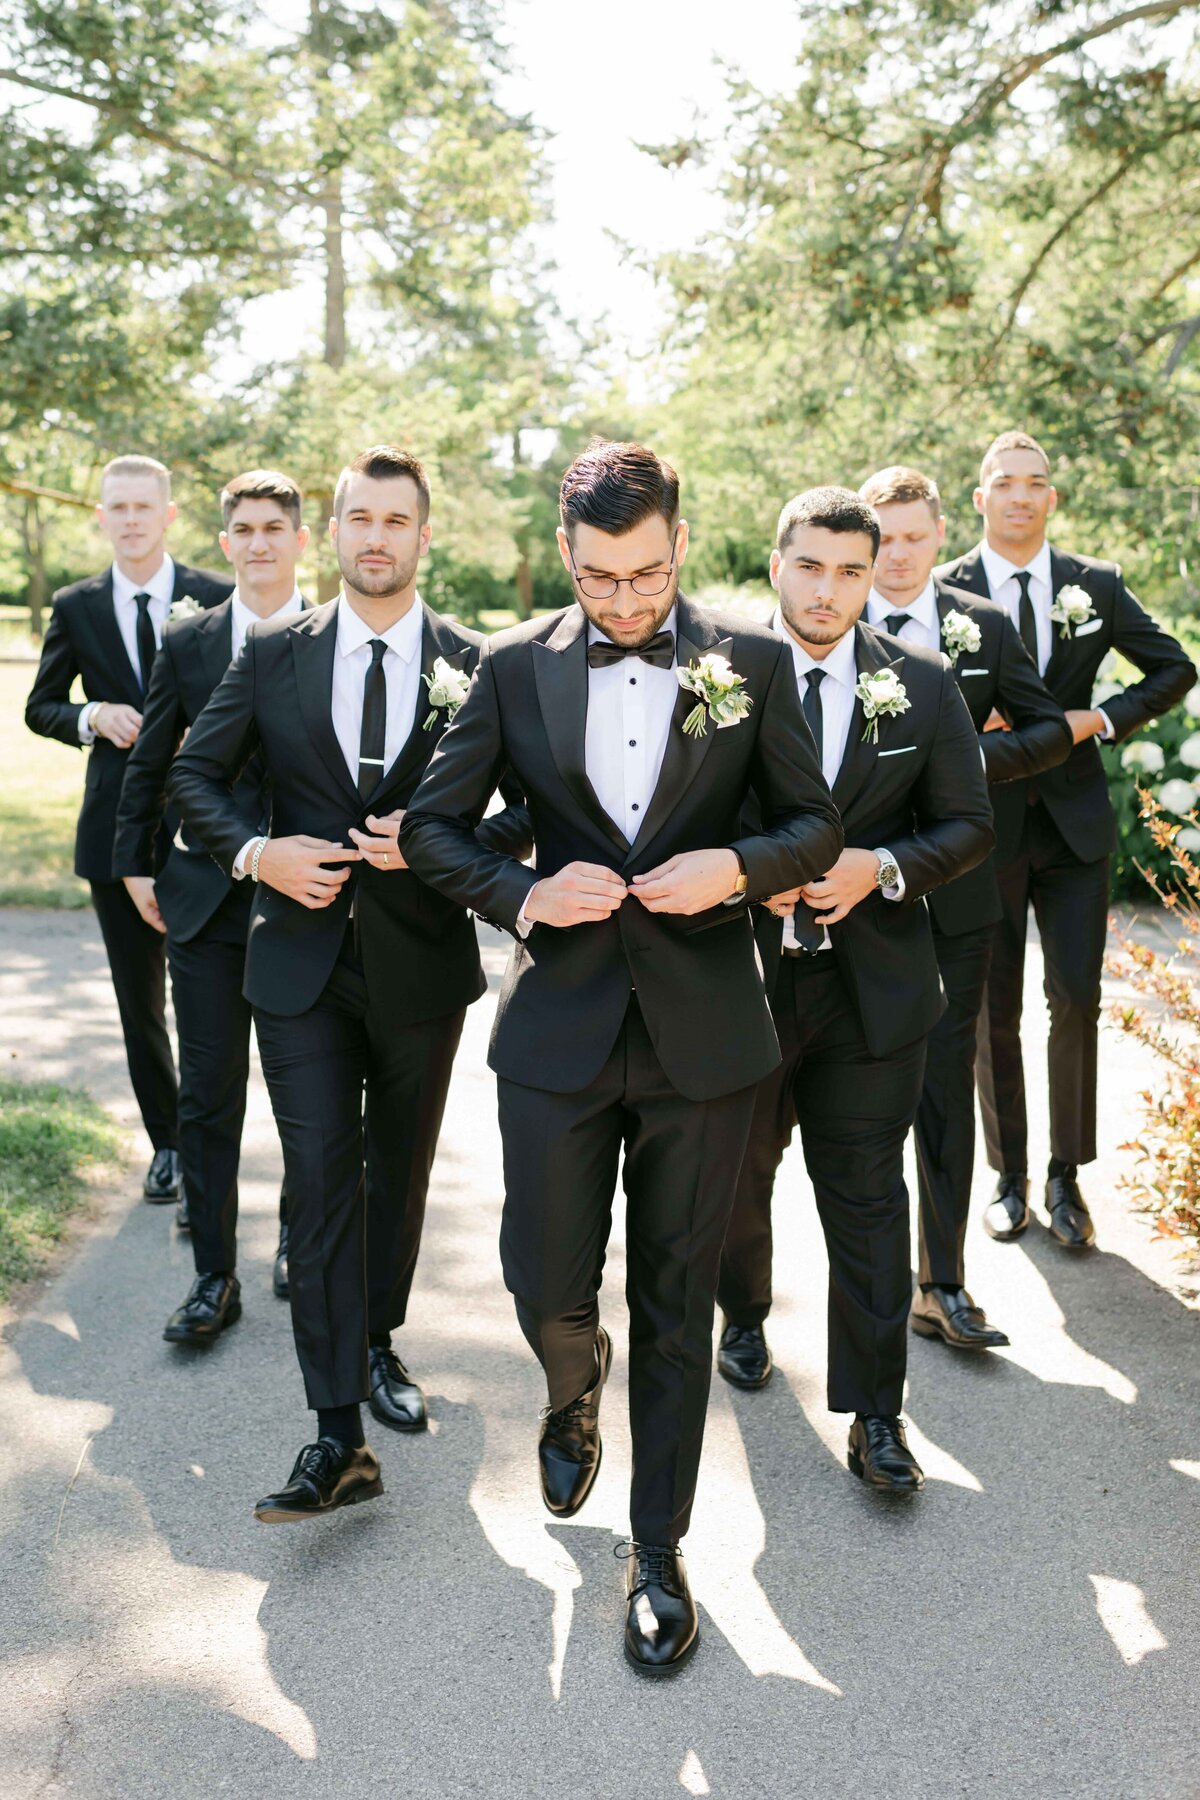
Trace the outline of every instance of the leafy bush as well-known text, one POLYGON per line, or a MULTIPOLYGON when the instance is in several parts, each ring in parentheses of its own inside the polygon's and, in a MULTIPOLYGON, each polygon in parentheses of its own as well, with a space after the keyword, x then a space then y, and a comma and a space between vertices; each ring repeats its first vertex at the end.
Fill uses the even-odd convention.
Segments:
MULTIPOLYGON (((1200 683, 1179 706, 1118 747, 1100 746, 1117 821, 1118 845, 1113 860, 1113 898, 1141 900, 1146 892, 1142 866, 1160 882, 1169 883, 1173 880, 1173 844, 1162 845, 1153 833, 1147 842, 1144 806, 1139 790, 1147 787, 1161 807, 1161 814, 1180 821, 1179 848, 1188 853, 1200 852, 1200 827, 1183 821, 1200 800, 1200 683)), ((1100 706, 1129 680, 1137 680, 1137 673, 1114 656, 1101 666, 1101 679, 1093 692, 1093 704, 1100 706)), ((1189 620, 1190 629, 1177 632, 1195 659, 1197 652, 1197 623, 1189 620)))

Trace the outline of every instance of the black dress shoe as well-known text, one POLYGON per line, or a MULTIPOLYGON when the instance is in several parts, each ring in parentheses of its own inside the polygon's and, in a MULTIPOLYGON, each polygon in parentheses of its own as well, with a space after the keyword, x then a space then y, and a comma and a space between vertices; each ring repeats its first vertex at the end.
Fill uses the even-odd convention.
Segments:
POLYGON ((718 1346, 717 1365, 720 1375, 729 1383, 743 1389, 757 1389, 766 1385, 772 1373, 773 1363, 761 1324, 743 1327, 726 1322, 718 1346))
POLYGON ((181 1196, 176 1207, 175 1221, 177 1229, 182 1232, 190 1232, 191 1226, 188 1196, 185 1184, 181 1192, 181 1196))
POLYGON ((899 1417, 856 1415, 850 1431, 847 1457, 849 1469, 869 1486, 881 1491, 898 1494, 915 1492, 924 1486, 923 1473, 908 1447, 904 1426, 899 1417))
POLYGON ((304 1447, 297 1458, 286 1488, 259 1501, 254 1510, 255 1518, 264 1523, 292 1522, 321 1516, 345 1506, 357 1504, 383 1494, 379 1462, 369 1446, 351 1447, 334 1438, 324 1437, 304 1447))
POLYGON ((678 1546, 653 1546, 633 1542, 627 1547, 619 1546, 615 1554, 627 1557, 627 1603, 624 1643, 625 1658, 643 1675, 663 1676, 675 1673, 692 1657, 700 1641, 696 1605, 691 1595, 682 1555, 678 1546))
POLYGON ((289 1298, 288 1249, 289 1228, 286 1221, 280 1221, 279 1238, 273 1265, 272 1283, 275 1296, 281 1299, 289 1298))
POLYGON ((144 1180, 143 1189, 144 1197, 151 1202, 160 1203, 180 1200, 182 1191, 182 1180, 179 1154, 175 1149, 163 1148, 155 1153, 144 1180))
POLYGON ((1028 1199, 1029 1181, 1024 1173, 1010 1173, 999 1176, 994 1196, 985 1211, 983 1221, 985 1232, 998 1241, 1012 1241, 1027 1228, 1030 1218, 1028 1199))
POLYGON ((966 1288, 935 1287, 925 1291, 918 1289, 914 1297, 910 1325, 916 1334, 929 1338, 938 1337, 952 1347, 968 1350, 981 1350, 1009 1345, 1007 1334, 987 1322, 984 1310, 976 1306, 966 1288))
POLYGON ((368 1353, 370 1390, 368 1403, 374 1416, 383 1423, 398 1431, 413 1432, 425 1429, 428 1421, 425 1397, 419 1386, 412 1381, 400 1360, 389 1347, 370 1347, 368 1353))
POLYGON ((171 1315, 162 1333, 167 1342, 196 1344, 210 1343, 241 1316, 240 1284, 236 1276, 217 1272, 197 1275, 184 1304, 171 1315))
POLYGON ((1073 1249, 1085 1249, 1095 1243, 1095 1229, 1086 1204, 1081 1196, 1077 1181, 1073 1177, 1057 1176, 1047 1179, 1045 1196, 1051 1234, 1062 1246, 1073 1249))
POLYGON ((598 1421, 601 1396, 612 1363, 612 1341, 602 1326, 597 1328, 596 1347, 599 1373, 594 1386, 569 1405, 554 1412, 547 1407, 542 1413, 538 1452, 541 1489, 546 1508, 557 1517, 570 1518, 582 1507, 598 1475, 603 1450, 598 1421))

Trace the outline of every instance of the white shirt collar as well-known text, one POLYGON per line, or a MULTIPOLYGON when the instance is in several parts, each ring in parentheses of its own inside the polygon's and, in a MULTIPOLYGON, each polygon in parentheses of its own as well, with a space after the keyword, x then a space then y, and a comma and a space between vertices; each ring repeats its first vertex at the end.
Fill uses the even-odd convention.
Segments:
MULTIPOLYGON (((237 618, 243 633, 252 625, 261 622, 261 616, 250 608, 241 600, 239 589, 235 586, 231 597, 233 611, 237 618)), ((288 601, 269 616, 273 618, 296 615, 303 610, 303 597, 297 586, 288 601)))
POLYGON ((348 657, 378 636, 405 662, 411 662, 420 650, 423 625, 423 606, 419 593, 406 614, 385 632, 377 633, 356 613, 342 592, 337 617, 337 647, 340 655, 348 657))
POLYGON ((1048 591, 1052 589, 1052 575, 1049 543, 1044 540, 1036 555, 1027 563, 1015 564, 1009 561, 985 541, 981 545, 981 553, 990 591, 994 596, 1006 580, 1027 568, 1033 578, 1042 582, 1048 591))
POLYGON ((857 682, 854 627, 850 628, 823 660, 812 657, 787 629, 782 620, 781 609, 777 607, 772 617, 772 629, 787 640, 792 651, 798 675, 806 675, 810 669, 821 669, 826 676, 853 689, 857 682))
POLYGON ((894 605, 872 588, 868 597, 867 618, 870 625, 883 625, 886 620, 897 612, 907 613, 918 623, 936 634, 938 623, 934 582, 931 576, 922 592, 913 602, 902 605, 894 605))
POLYGON ((152 600, 169 604, 174 594, 175 566, 170 556, 165 553, 163 560, 155 574, 144 583, 135 583, 113 562, 112 569, 113 597, 117 604, 132 603, 135 595, 143 592, 149 594, 152 600))
MULTIPOLYGON (((673 604, 667 616, 658 630, 669 632, 674 639, 677 634, 677 606, 673 604)), ((598 641, 611 642, 606 634, 599 630, 589 618, 587 622, 587 635, 589 645, 598 641)))

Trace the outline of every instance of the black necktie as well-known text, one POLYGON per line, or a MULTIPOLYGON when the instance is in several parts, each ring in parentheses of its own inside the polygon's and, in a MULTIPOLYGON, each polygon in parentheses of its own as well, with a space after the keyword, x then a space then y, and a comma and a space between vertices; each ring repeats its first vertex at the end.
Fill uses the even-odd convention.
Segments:
POLYGON ((911 620, 912 616, 908 611, 897 612, 893 611, 885 621, 885 628, 888 634, 893 637, 897 637, 905 624, 911 620))
POLYGON ((384 772, 385 760, 387 699, 383 659, 388 647, 382 639, 371 639, 370 644, 372 660, 365 676, 358 774, 358 788, 361 798, 366 799, 380 783, 384 772))
POLYGON ((666 670, 671 669, 674 659, 674 637, 670 631, 661 631, 640 647, 623 647, 603 638, 589 644, 587 654, 588 663, 590 668, 605 668, 620 662, 628 656, 638 657, 655 667, 666 670))
POLYGON ((802 698, 802 707, 815 743, 818 762, 823 760, 823 705, 820 694, 820 685, 825 677, 825 670, 813 669, 806 672, 806 690, 802 698))
POLYGON ((137 608, 136 640, 138 653, 140 680, 143 695, 147 691, 156 651, 154 628, 149 613, 150 595, 145 592, 137 592, 134 597, 137 608))
POLYGON ((1027 569, 1016 573, 1015 578, 1020 588, 1020 596, 1018 617, 1019 635, 1035 666, 1038 667, 1038 652, 1036 620, 1030 593, 1031 574, 1027 569))

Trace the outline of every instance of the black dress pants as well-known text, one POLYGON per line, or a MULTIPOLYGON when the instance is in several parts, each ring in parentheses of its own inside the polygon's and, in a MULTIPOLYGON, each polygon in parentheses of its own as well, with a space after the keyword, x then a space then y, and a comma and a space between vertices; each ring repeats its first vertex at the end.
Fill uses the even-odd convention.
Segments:
POLYGON ((403 1324, 418 1255, 428 1184, 465 1009, 411 1026, 375 1012, 349 931, 339 961, 314 1007, 294 1017, 254 1009, 260 1056, 282 1144, 289 1213, 289 1293, 295 1340, 309 1407, 327 1409, 353 1404, 367 1397, 367 1333, 385 1333, 403 1324))
POLYGON ((90 882, 92 900, 106 949, 122 1027, 131 1082, 145 1128, 155 1150, 178 1147, 178 1095, 175 1068, 165 1020, 166 960, 164 936, 143 920, 122 882, 90 882))
POLYGON ((758 1087, 751 1131, 721 1263, 718 1297, 728 1320, 743 1327, 764 1322, 772 1302, 772 1198, 777 1169, 797 1123, 829 1255, 828 1344, 828 1406, 834 1411, 895 1415, 901 1407, 906 1367, 906 1329, 911 1300, 909 1198, 903 1174, 903 1149, 920 1098, 926 1039, 921 1038, 880 1059, 867 1048, 855 1003, 842 980, 833 951, 782 959, 772 1009, 784 1061, 758 1087))
MULTIPOLYGON (((251 1009, 242 992, 248 910, 240 889, 235 889, 200 933, 183 944, 168 935, 167 948, 179 1045, 179 1127, 180 1153, 189 1212, 192 1245, 197 1273, 235 1270, 237 1257, 238 1177, 249 1068, 251 1009)), ((280 1192, 280 1219, 286 1219, 286 1182, 280 1192)))
POLYGON ((675 1544, 688 1528, 698 1472, 711 1374, 713 1306, 719 1257, 753 1109, 754 1086, 705 1102, 688 1101, 671 1085, 657 1059, 636 1001, 632 1002, 606 1065, 587 1089, 558 1094, 498 1080, 506 1194, 501 1235, 501 1261, 523 1332, 546 1372, 551 1407, 560 1409, 592 1384, 599 1294, 622 1148, 627 1228, 627 1296, 630 1315, 629 1384, 632 1449, 631 1526, 636 1540, 675 1544))
POLYGON ((1044 988, 1050 1019, 1048 1058, 1051 1156, 1076 1165, 1094 1160, 1096 1153, 1096 1092, 1098 1033, 1109 892, 1109 858, 1082 863, 1069 849, 1042 802, 1028 807, 1019 855, 997 870, 1004 917, 995 929, 992 961, 979 1021, 978 1084, 988 1161, 998 1172, 1018 1172, 1028 1168, 1027 1110, 1020 1034, 1028 906, 1032 903, 1040 934, 1045 969, 1044 988))
POLYGON ((919 1204, 919 1244, 918 1277, 921 1284, 957 1288, 965 1285, 964 1246, 971 1198, 975 1150, 975 1074, 977 1025, 992 953, 993 925, 951 936, 934 926, 934 944, 948 1007, 928 1037, 924 1080, 915 1122, 919 1204))

